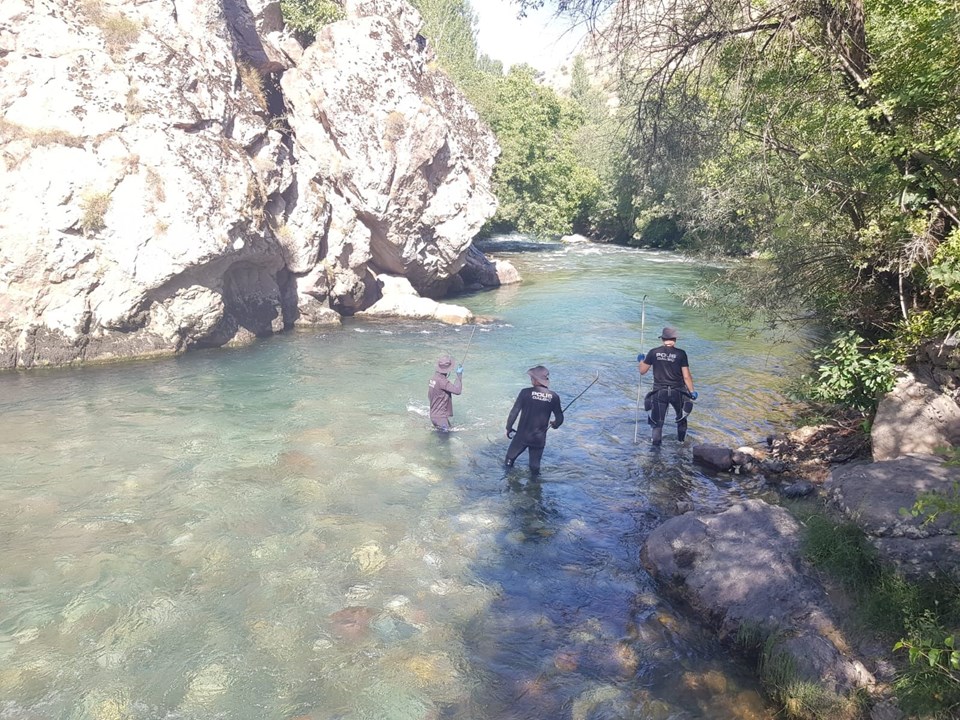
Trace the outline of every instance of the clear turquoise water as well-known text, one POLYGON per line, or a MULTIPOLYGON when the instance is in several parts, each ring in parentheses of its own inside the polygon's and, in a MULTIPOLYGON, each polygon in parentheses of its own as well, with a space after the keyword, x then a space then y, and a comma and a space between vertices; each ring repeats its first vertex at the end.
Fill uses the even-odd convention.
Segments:
POLYGON ((639 552, 647 532, 674 513, 678 500, 716 509, 755 491, 745 479, 709 477, 690 463, 692 442, 738 444, 760 440, 781 417, 781 388, 797 350, 730 337, 672 294, 693 284, 696 268, 676 257, 603 246, 492 244, 520 268, 524 283, 458 300, 493 321, 478 328, 466 359, 463 395, 455 400, 457 432, 444 439, 430 431, 425 388, 435 359, 445 351, 462 358, 472 328, 350 320, 338 331, 288 334, 239 350, 207 351, 161 362, 0 375, 0 719, 312 719, 703 718, 718 720, 771 717, 743 667, 673 608, 638 565, 639 552), (652 454, 644 424, 634 445, 638 351, 651 347, 663 324, 678 326, 700 394, 686 446, 670 442, 652 454), (526 469, 503 470, 505 418, 530 366, 544 363, 565 403, 599 374, 601 380, 570 408, 565 426, 550 433, 540 484, 529 484, 526 469), (643 344, 639 309, 648 294, 643 344))

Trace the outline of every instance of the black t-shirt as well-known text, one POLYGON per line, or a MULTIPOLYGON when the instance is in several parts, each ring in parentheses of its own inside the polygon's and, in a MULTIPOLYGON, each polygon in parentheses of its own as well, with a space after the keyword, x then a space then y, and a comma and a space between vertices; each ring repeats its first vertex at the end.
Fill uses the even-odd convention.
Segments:
POLYGON ((689 366, 687 355, 685 351, 676 347, 671 348, 663 345, 649 351, 642 361, 653 368, 654 387, 668 387, 673 388, 685 386, 681 369, 689 366))
POLYGON ((524 388, 519 393, 507 419, 507 428, 511 430, 519 414, 520 418, 517 430, 517 439, 525 445, 533 447, 544 447, 551 414, 555 417, 556 427, 560 426, 564 419, 559 395, 555 392, 546 388, 538 386, 524 388))

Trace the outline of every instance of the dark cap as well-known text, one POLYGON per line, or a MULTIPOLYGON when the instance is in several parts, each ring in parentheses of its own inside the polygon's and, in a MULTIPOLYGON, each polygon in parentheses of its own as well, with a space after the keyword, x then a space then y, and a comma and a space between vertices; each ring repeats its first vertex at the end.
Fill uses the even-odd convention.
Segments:
POLYGON ((545 387, 549 387, 549 371, 546 367, 539 365, 528 370, 527 372, 535 384, 545 387))
POLYGON ((677 332, 675 328, 669 327, 664 327, 659 338, 664 340, 673 339, 677 339, 677 332))
POLYGON ((448 373, 452 368, 455 361, 452 357, 448 355, 444 355, 437 360, 436 367, 436 371, 443 373, 448 373))

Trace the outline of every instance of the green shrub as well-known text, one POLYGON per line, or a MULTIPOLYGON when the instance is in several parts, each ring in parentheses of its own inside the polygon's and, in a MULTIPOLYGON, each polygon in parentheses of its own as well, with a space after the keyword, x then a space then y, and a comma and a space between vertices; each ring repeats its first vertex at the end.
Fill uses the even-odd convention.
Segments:
POLYGON ((308 41, 312 41, 318 32, 328 24, 344 18, 344 11, 334 0, 280 0, 281 11, 286 25, 304 36, 308 41))
POLYGON ((111 197, 110 192, 88 192, 81 199, 82 214, 80 220, 80 227, 85 235, 95 234, 105 227, 105 215, 110 205, 111 197))
POLYGON ((850 407, 865 413, 875 410, 879 396, 891 390, 895 382, 895 364, 889 355, 879 352, 870 353, 860 350, 865 341, 853 330, 836 338, 826 347, 812 354, 818 368, 815 376, 804 376, 794 390, 796 394, 805 399, 850 407))

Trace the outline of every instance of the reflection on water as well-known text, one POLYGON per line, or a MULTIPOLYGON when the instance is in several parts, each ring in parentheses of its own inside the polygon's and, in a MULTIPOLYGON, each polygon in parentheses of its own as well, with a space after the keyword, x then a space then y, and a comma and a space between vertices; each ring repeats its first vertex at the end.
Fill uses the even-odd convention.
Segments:
POLYGON ((276 718, 289 719, 709 718, 715 720, 771 717, 745 671, 661 597, 637 561, 644 537, 682 502, 718 509, 753 489, 736 479, 703 475, 689 460, 692 442, 738 443, 765 435, 781 401, 776 389, 795 353, 786 347, 744 347, 678 303, 670 291, 692 283, 692 266, 669 256, 613 248, 552 244, 538 252, 510 250, 526 281, 522 285, 461 299, 474 311, 497 319, 477 330, 466 365, 463 395, 454 399, 456 433, 434 434, 426 415, 426 383, 437 355, 464 353, 471 329, 354 321, 336 332, 292 334, 239 350, 205 352, 163 362, 0 376, 0 715, 16 719, 276 718), (643 424, 635 445, 636 356, 666 323, 679 327, 700 393, 687 444, 651 452, 643 424), (539 483, 523 468, 503 469, 505 419, 529 366, 548 365, 555 388, 567 403, 599 373, 601 380, 572 407, 562 428, 550 432, 539 483), (648 295, 646 328, 640 326, 639 298, 648 295))

